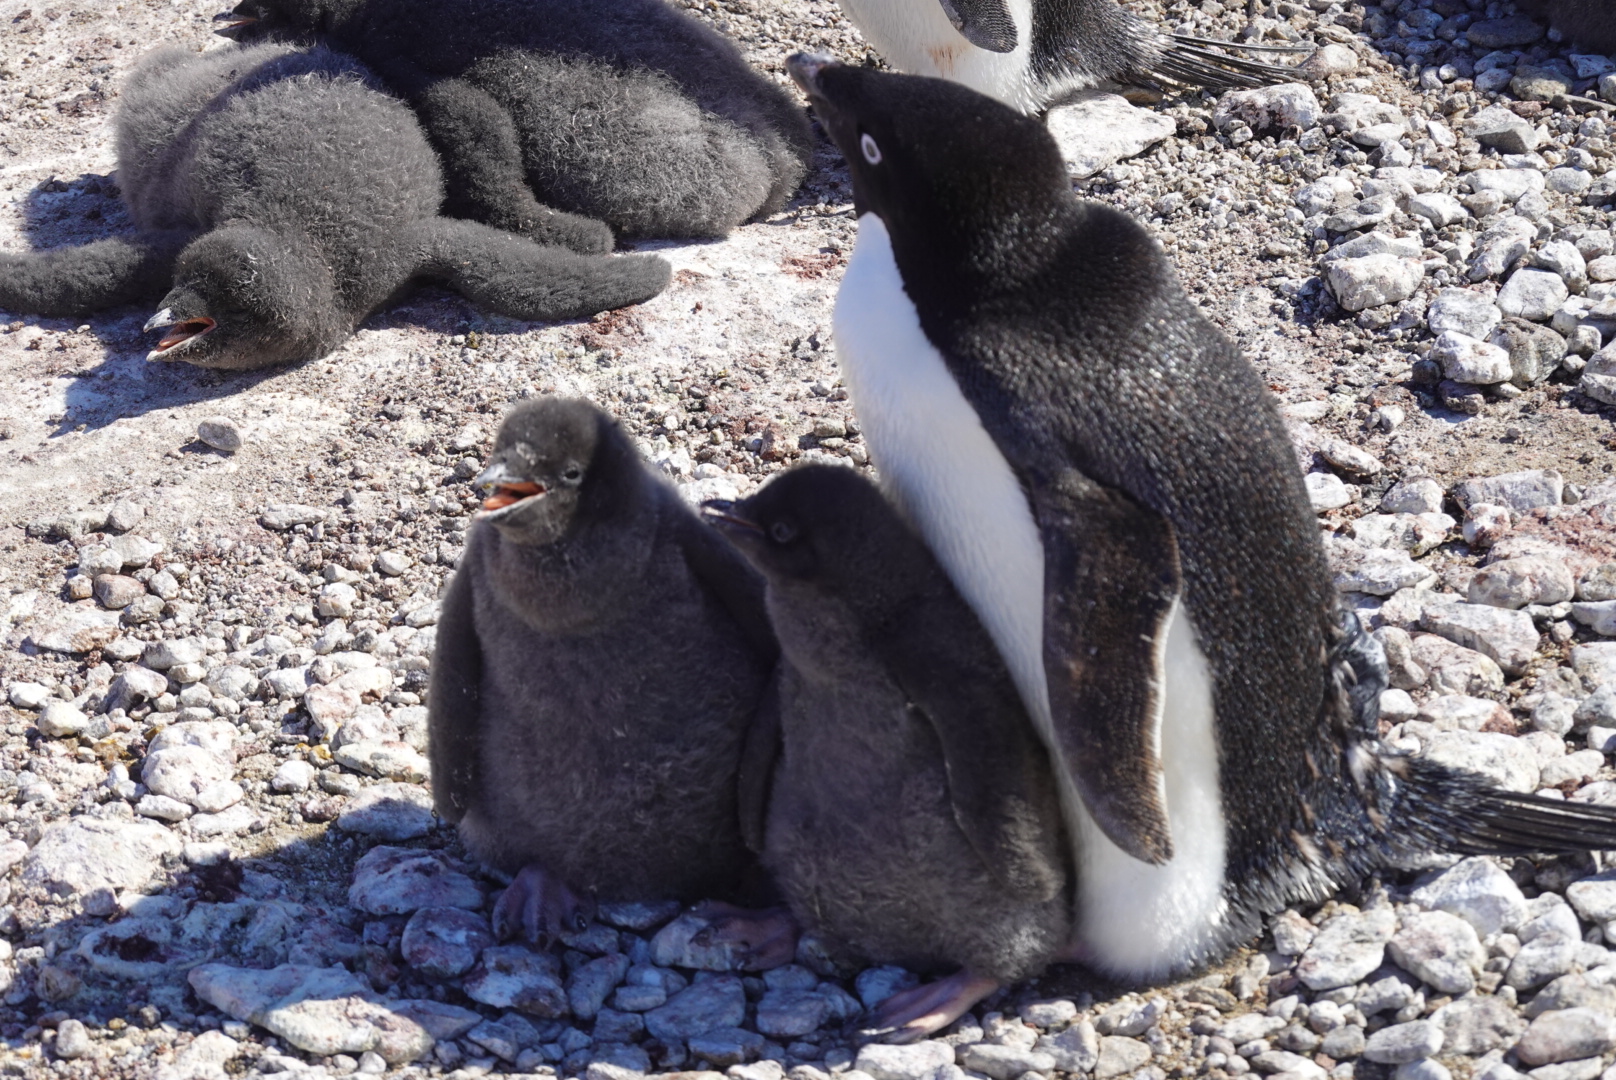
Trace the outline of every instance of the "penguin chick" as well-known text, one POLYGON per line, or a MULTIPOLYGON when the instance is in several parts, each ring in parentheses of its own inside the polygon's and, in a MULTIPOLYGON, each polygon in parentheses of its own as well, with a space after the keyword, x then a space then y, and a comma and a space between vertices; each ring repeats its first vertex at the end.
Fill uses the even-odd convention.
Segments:
POLYGON ((1261 378, 1186 296, 1156 242, 1127 215, 1075 198, 1059 150, 1042 124, 953 82, 877 72, 798 55, 787 63, 849 163, 860 232, 835 304, 837 358, 873 458, 889 491, 994 639, 1053 762, 1076 871, 1076 946, 1091 965, 1126 980, 1157 980, 1218 957, 1260 931, 1261 916, 1296 900, 1323 900, 1343 883, 1425 852, 1571 851, 1616 845, 1616 809, 1502 792, 1481 778, 1390 754, 1378 741, 1378 700, 1386 682, 1384 656, 1340 602, 1286 430, 1261 378))
POLYGON ((1568 40, 1579 47, 1601 53, 1616 54, 1616 11, 1608 0, 1517 0, 1517 7, 1523 12, 1536 17, 1545 19, 1568 40))
POLYGON ((416 108, 447 171, 448 213, 540 237, 555 207, 602 220, 621 233, 646 237, 720 237, 742 222, 780 210, 805 175, 813 144, 804 112, 783 90, 750 68, 730 41, 660 0, 242 0, 225 32, 243 41, 269 38, 318 39, 361 59, 416 108))
POLYGON ((593 257, 539 245, 486 226, 440 217, 441 181, 435 156, 408 107, 373 88, 359 63, 327 50, 273 45, 196 54, 177 49, 158 50, 143 60, 128 79, 114 123, 121 189, 137 232, 77 248, 18 255, 0 253, 0 308, 49 314, 81 314, 118 304, 163 297, 146 330, 166 330, 149 357, 224 369, 252 369, 310 359, 336 349, 361 321, 416 280, 442 283, 495 312, 527 319, 568 319, 647 299, 663 289, 671 271, 661 259, 593 257))
POLYGON ((1298 78, 1296 71, 1210 51, 1208 45, 1247 50, 1296 52, 1307 50, 1231 44, 1166 33, 1109 0, 839 0, 844 11, 873 48, 898 71, 955 80, 1025 113, 1038 113, 1072 93, 1110 82, 1136 82, 1153 79, 1216 90, 1259 86, 1298 78))
POLYGON ((519 405, 506 417, 479 485, 490 491, 443 602, 430 684, 429 753, 435 806, 477 857, 518 877, 495 909, 496 930, 537 940, 581 925, 591 900, 721 898, 736 891, 752 860, 741 838, 737 790, 743 746, 776 657, 757 574, 642 461, 614 420, 585 401, 553 398, 519 405))
POLYGON ((871 483, 848 468, 819 465, 789 470, 742 503, 705 503, 709 515, 767 580, 767 609, 782 650, 778 684, 781 748, 767 803, 763 860, 799 918, 864 959, 953 975, 887 999, 866 1023, 869 1034, 907 1042, 949 1023, 998 986, 1038 974, 1067 945, 1071 928, 1070 866, 1050 763, 994 644, 924 544, 871 483))

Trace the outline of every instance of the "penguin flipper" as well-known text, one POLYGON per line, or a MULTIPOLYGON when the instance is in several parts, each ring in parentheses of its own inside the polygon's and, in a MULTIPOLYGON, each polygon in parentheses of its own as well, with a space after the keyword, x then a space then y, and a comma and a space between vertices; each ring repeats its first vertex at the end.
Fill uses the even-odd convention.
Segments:
POLYGON ((1392 784, 1391 810, 1380 817, 1396 837, 1398 847, 1419 852, 1455 852, 1467 855, 1541 855, 1616 849, 1616 807, 1503 790, 1484 777, 1417 758, 1381 758, 1381 764, 1392 784))
POLYGON ((869 648, 887 666, 908 699, 911 716, 932 728, 941 745, 955 821, 987 869, 1011 894, 1035 901, 1052 899, 1066 883, 1065 846, 1059 837, 1059 805, 1048 756, 991 639, 979 624, 962 625, 959 601, 944 581, 873 635, 869 648), (991 658, 991 665, 984 671, 983 658, 991 658))
POLYGON ((1011 53, 1018 45, 1018 32, 1013 18, 1004 0, 938 0, 947 18, 966 40, 978 47, 991 52, 1000 53, 1011 53))
POLYGON ((1164 653, 1167 630, 1183 584, 1177 544, 1170 524, 1118 491, 1104 488, 1071 470, 1050 484, 1033 486, 1032 500, 1045 551, 1044 662, 1054 727, 1052 750, 1056 768, 1071 778, 1089 814, 1112 841, 1133 857, 1158 866, 1172 858, 1173 849, 1163 792, 1163 776, 1158 744, 1165 676, 1164 653))
MULTIPOLYGON (((600 220, 554 209, 538 201, 530 187, 522 158, 519 134, 508 110, 482 89, 463 79, 441 79, 426 83, 420 92, 411 95, 424 129, 437 150, 446 173, 444 215, 470 219, 525 236, 537 243, 559 245, 587 255, 611 251, 615 243, 610 227, 600 220)), ((395 85, 406 79, 389 70, 389 81, 395 85)))
POLYGON ((434 807, 441 819, 458 824, 472 805, 478 780, 478 758, 481 740, 481 699, 482 654, 474 622, 472 574, 480 545, 472 543, 442 600, 428 694, 428 751, 434 807))
POLYGON ((124 304, 162 297, 171 287, 174 262, 194 232, 158 231, 100 240, 86 245, 19 254, 0 254, 0 309, 19 313, 77 316, 124 304))
POLYGON ((692 575, 725 609, 759 657, 772 666, 778 656, 778 647, 765 607, 765 589, 762 577, 718 531, 685 510, 682 497, 669 491, 668 498, 678 504, 679 524, 677 542, 692 575))
POLYGON ((417 276, 444 284, 491 311, 520 319, 547 321, 583 317, 648 300, 664 290, 671 278, 671 267, 661 257, 585 255, 560 247, 540 245, 517 235, 471 221, 439 217, 415 223, 408 229, 405 240, 414 250, 417 276))

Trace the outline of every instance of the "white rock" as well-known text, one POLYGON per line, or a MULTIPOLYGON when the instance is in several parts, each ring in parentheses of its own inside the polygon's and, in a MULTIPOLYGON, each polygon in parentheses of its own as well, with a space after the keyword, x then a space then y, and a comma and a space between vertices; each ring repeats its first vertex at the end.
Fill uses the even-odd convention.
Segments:
POLYGON ((1515 215, 1508 215, 1484 231, 1478 241, 1476 249, 1471 259, 1468 275, 1472 283, 1499 276, 1520 257, 1526 254, 1537 235, 1536 225, 1528 219, 1515 215))
POLYGON ((877 1080, 924 1080, 938 1069, 955 1063, 955 1050, 949 1043, 933 1040, 927 1040, 904 1046, 873 1043, 860 1048, 854 1066, 877 1080))
POLYGON ((1341 507, 1349 504, 1353 497, 1344 482, 1333 473, 1308 473, 1303 477, 1313 508, 1320 512, 1341 507))
POLYGON ((47 826, 24 862, 20 878, 25 885, 40 889, 65 890, 67 894, 84 895, 103 887, 117 891, 142 888, 157 870, 163 855, 178 854, 182 845, 166 827, 144 823, 125 823, 99 818, 81 817, 47 826))
POLYGON ((388 550, 379 554, 376 559, 376 568, 382 573, 389 576, 399 576, 406 572, 413 564, 413 560, 406 554, 400 551, 388 550))
POLYGON ((8 700, 13 707, 26 710, 33 711, 43 708, 45 704, 53 699, 53 693, 49 688, 37 683, 24 681, 10 683, 8 690, 8 700))
POLYGON ((1176 125, 1170 117, 1134 106, 1118 94, 1090 90, 1068 104, 1051 109, 1046 117, 1046 126, 1058 145, 1074 178, 1085 178, 1116 162, 1136 155, 1175 133, 1176 125))
POLYGON ((1500 292, 1497 305, 1506 316, 1515 316, 1535 321, 1546 321, 1561 308, 1570 295, 1565 281, 1556 273, 1545 270, 1523 268, 1512 275, 1500 292))
POLYGON ((1469 479, 1454 485, 1453 495, 1462 507, 1482 503, 1501 505, 1520 513, 1544 506, 1555 506, 1561 503, 1564 484, 1562 475, 1556 470, 1527 470, 1482 478, 1469 479))
POLYGON ((348 618, 352 616, 358 599, 358 592, 353 586, 344 582, 334 582, 321 587, 316 602, 316 610, 321 616, 330 617, 348 618))
POLYGON ((1416 515, 1441 512, 1445 491, 1437 481, 1429 477, 1411 477, 1394 484, 1382 498, 1381 509, 1388 513, 1404 513, 1416 515))
POLYGON ((1538 761, 1530 746, 1523 740, 1513 736, 1489 732, 1438 732, 1425 745, 1424 756, 1435 763, 1484 774, 1504 789, 1521 792, 1534 792, 1540 787, 1538 761))
POLYGON ((1462 646, 1476 650, 1491 658, 1508 674, 1521 674, 1536 653, 1539 641, 1538 631, 1527 613, 1476 603, 1452 603, 1426 606, 1421 619, 1422 627, 1462 646))
POLYGON ((1317 126, 1322 110, 1313 90, 1304 83, 1294 82, 1224 93, 1216 106, 1213 118, 1215 126, 1221 131, 1238 122, 1243 122, 1257 134, 1295 129, 1305 131, 1317 126))
POLYGON ((1388 943, 1387 949, 1392 960, 1442 993, 1458 995, 1468 993, 1474 988, 1487 956, 1473 927, 1463 919, 1442 910, 1405 916, 1399 930, 1388 943))
POLYGON ((309 762, 300 758, 294 758, 286 761, 279 767, 271 779, 270 786, 275 792, 300 792, 308 789, 314 778, 315 769, 309 762))
POLYGON ((1360 311, 1402 301, 1413 295, 1423 280, 1425 271, 1422 262, 1401 259, 1386 253, 1353 259, 1341 259, 1329 263, 1325 270, 1326 282, 1341 307, 1348 311, 1360 311))
POLYGON ((1482 549, 1490 547, 1508 535, 1512 525, 1512 517, 1508 508, 1490 503, 1472 503, 1465 511, 1462 532, 1465 542, 1473 548, 1482 549))
POLYGON ((244 794, 242 788, 232 780, 233 768, 228 762, 200 747, 183 745, 163 749, 147 755, 142 770, 142 781, 155 793, 173 798, 205 812, 215 813, 240 801, 244 794))
POLYGON ((1454 381, 1471 385, 1494 385, 1508 380, 1513 373, 1508 352, 1495 345, 1451 331, 1444 331, 1433 344, 1430 351, 1430 359, 1441 366, 1446 377, 1454 381))
POLYGON ((1468 212, 1455 196, 1436 192, 1410 194, 1404 201, 1404 208, 1410 214, 1425 218, 1439 229, 1460 221, 1467 217, 1468 212))
POLYGON ((405 840, 424 835, 432 829, 435 821, 429 794, 419 786, 385 781, 368 787, 352 800, 337 820, 337 827, 345 831, 367 835, 383 840, 405 840))
POLYGON ((41 734, 54 738, 75 737, 83 733, 89 726, 89 717, 81 710, 68 701, 57 699, 45 705, 37 720, 37 725, 41 734))
POLYGON ((1513 609, 1531 604, 1552 605, 1571 599, 1575 586, 1570 571, 1561 561, 1542 556, 1525 556, 1492 563, 1478 571, 1468 587, 1469 602, 1513 609))
POLYGON ((1386 943, 1395 931, 1397 919, 1390 909, 1380 908, 1365 912, 1342 912, 1325 922, 1296 967, 1297 977, 1312 990, 1320 991, 1355 984, 1383 963, 1386 943))

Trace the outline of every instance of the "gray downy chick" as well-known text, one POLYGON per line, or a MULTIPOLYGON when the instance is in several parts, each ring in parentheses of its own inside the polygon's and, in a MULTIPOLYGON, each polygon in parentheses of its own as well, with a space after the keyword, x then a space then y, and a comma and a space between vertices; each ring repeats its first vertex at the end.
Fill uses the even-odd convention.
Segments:
MULTIPOLYGON (((992 640, 925 545, 872 484, 849 468, 819 465, 790 470, 741 503, 707 502, 707 513, 766 578, 768 614, 780 643, 779 704, 780 749, 763 815, 764 861, 799 918, 860 959, 950 974, 940 980, 890 997, 866 1022, 866 1035, 904 1041, 929 1029, 907 1023, 915 1014, 945 1025, 1000 985, 1036 975, 1068 945, 1071 929, 1070 865, 1051 764, 992 640)), ((750 807, 745 820, 757 822, 760 808, 750 807)))
POLYGON ((364 61, 416 108, 446 167, 449 213, 542 238, 553 226, 553 208, 600 219, 622 234, 640 237, 714 237, 781 208, 805 176, 813 145, 804 111, 785 91, 748 66, 731 41, 658 0, 243 0, 229 16, 228 33, 240 40, 321 40, 364 61))
POLYGON ((539 940, 582 925, 592 901, 733 897, 754 862, 741 837, 737 791, 743 749, 777 653, 762 607, 761 579, 643 460, 612 418, 585 401, 553 398, 519 405, 506 417, 479 485, 490 491, 443 602, 430 686, 429 751, 435 807, 480 859, 518 877, 495 909, 495 930, 539 940))
POLYGON ((671 270, 660 258, 593 256, 539 245, 490 227, 438 216, 442 185, 436 157, 409 108, 379 90, 359 62, 322 48, 269 45, 197 54, 167 47, 145 57, 126 81, 114 122, 120 187, 137 232, 83 246, 25 254, 0 254, 0 310, 80 315, 112 306, 162 298, 146 329, 166 331, 149 358, 223 369, 252 369, 316 358, 339 346, 360 322, 416 281, 439 282, 494 312, 527 319, 568 319, 648 299, 664 288, 671 270))

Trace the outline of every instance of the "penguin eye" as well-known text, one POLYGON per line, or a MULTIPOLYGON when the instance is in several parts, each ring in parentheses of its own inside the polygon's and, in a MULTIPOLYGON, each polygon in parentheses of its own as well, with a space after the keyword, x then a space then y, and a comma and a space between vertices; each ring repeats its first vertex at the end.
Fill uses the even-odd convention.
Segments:
POLYGON ((569 483, 575 483, 579 481, 583 474, 581 468, 576 465, 570 465, 562 472, 562 478, 569 483))
POLYGON ((777 521, 769 527, 769 534, 772 540, 779 544, 788 544, 797 537, 797 528, 785 521, 777 521))
POLYGON ((867 133, 861 135, 860 145, 863 156, 868 163, 872 165, 880 164, 882 157, 882 153, 878 145, 871 135, 867 133))

